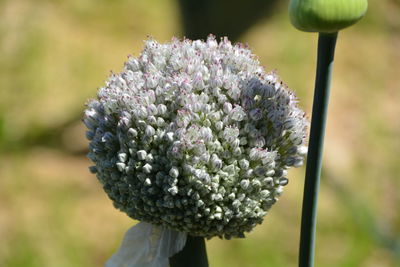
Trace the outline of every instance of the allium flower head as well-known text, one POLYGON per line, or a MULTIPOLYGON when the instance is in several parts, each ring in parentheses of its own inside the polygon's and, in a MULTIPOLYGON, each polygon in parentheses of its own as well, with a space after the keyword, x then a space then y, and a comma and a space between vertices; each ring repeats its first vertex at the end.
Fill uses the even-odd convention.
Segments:
POLYGON ((130 57, 121 73, 111 75, 105 87, 99 90, 97 99, 89 102, 85 113, 84 122, 88 128, 87 137, 90 141, 88 157, 95 163, 90 170, 96 174, 106 192, 116 207, 134 219, 168 227, 195 236, 241 237, 262 221, 267 212, 282 192, 282 187, 288 183, 287 168, 301 166, 306 152, 305 143, 307 123, 303 112, 297 106, 296 97, 278 78, 274 72, 266 73, 250 50, 240 44, 233 45, 225 38, 218 43, 211 35, 206 41, 174 40, 163 45, 153 40, 146 41, 144 49, 139 58, 130 57))

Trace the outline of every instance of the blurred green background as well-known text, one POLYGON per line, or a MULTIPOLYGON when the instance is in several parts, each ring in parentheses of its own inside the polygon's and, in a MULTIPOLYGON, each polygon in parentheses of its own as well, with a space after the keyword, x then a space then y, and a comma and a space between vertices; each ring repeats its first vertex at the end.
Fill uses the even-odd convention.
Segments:
MULTIPOLYGON (((238 41, 248 43, 267 70, 277 69, 281 77, 299 96, 301 105, 310 115, 314 76, 317 34, 297 32, 290 24, 287 13, 287 1, 239 1, 203 1, 204 7, 193 6, 190 12, 190 0, 2 0, 0 4, 0 260, 0 266, 54 267, 73 266, 101 266, 118 247, 125 232, 134 222, 121 212, 115 210, 95 177, 88 172, 89 160, 85 157, 87 143, 80 118, 86 101, 95 96, 97 88, 102 86, 110 71, 120 71, 128 54, 138 55, 147 36, 152 36, 161 42, 169 41, 172 36, 201 36, 214 27, 218 35, 228 34, 238 41), (205 8, 210 12, 193 14, 192 25, 190 20, 192 9, 205 8), (205 29, 195 28, 204 20, 205 29)), ((376 0, 370 2, 370 8, 365 18, 355 26, 340 33, 338 42, 326 140, 324 166, 320 195, 317 237, 316 266, 400 266, 400 106, 400 0, 376 0)), ((290 182, 280 200, 266 217, 264 222, 244 239, 227 241, 214 239, 207 242, 210 265, 216 267, 296 266, 298 250, 304 168, 290 171, 290 182)))

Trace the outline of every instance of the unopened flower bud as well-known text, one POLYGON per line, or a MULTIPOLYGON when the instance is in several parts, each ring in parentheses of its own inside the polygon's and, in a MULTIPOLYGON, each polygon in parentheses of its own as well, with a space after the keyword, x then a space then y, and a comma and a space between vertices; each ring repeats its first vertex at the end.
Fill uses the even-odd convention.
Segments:
POLYGON ((338 31, 354 24, 363 17, 366 12, 368 4, 367 0, 295 0, 291 0, 289 6, 289 12, 291 21, 294 26, 300 30, 310 32, 318 32, 329 33, 338 31))

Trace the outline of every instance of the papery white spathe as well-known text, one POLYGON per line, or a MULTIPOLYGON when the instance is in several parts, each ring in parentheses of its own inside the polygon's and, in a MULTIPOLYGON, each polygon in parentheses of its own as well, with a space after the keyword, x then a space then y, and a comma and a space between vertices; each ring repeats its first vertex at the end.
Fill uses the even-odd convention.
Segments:
POLYGON ((156 226, 145 222, 141 222, 128 230, 125 235, 124 239, 118 251, 109 259, 105 265, 105 267, 167 267, 169 264, 169 258, 173 255, 182 250, 186 242, 187 235, 184 233, 172 230, 165 227, 156 226))

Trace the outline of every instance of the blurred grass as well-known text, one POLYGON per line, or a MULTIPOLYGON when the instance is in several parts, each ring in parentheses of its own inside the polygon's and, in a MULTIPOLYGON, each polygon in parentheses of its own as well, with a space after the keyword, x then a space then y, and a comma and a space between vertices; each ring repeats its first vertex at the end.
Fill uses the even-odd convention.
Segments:
MULTIPOLYGON (((96 89, 102 85, 110 70, 119 71, 127 54, 138 54, 148 34, 162 42, 167 41, 174 35, 180 36, 181 30, 176 1, 169 0, 124 0, 114 1, 73 0, 69 1, 31 0, 2 0, 0 6, 0 162, 0 266, 100 266, 118 247, 124 233, 134 222, 113 208, 94 176, 87 171, 90 162, 84 157, 86 144, 83 127, 79 121, 84 103, 96 94, 96 89)), ((370 9, 365 19, 354 27, 340 33, 338 45, 325 150, 325 165, 319 207, 316 266, 399 266, 400 214, 399 174, 400 128, 399 109, 400 91, 400 43, 399 0, 370 1, 370 9)), ((264 223, 244 239, 227 241, 214 239, 207 243, 210 262, 213 267, 233 266, 296 266, 299 235, 301 203, 304 169, 291 171, 290 181, 284 195, 266 218, 264 223)), ((315 63, 316 35, 298 32, 289 24, 286 12, 286 2, 282 1, 269 20, 261 21, 241 37, 241 41, 248 43, 267 70, 277 69, 282 78, 299 96, 302 107, 310 113, 315 63)))

